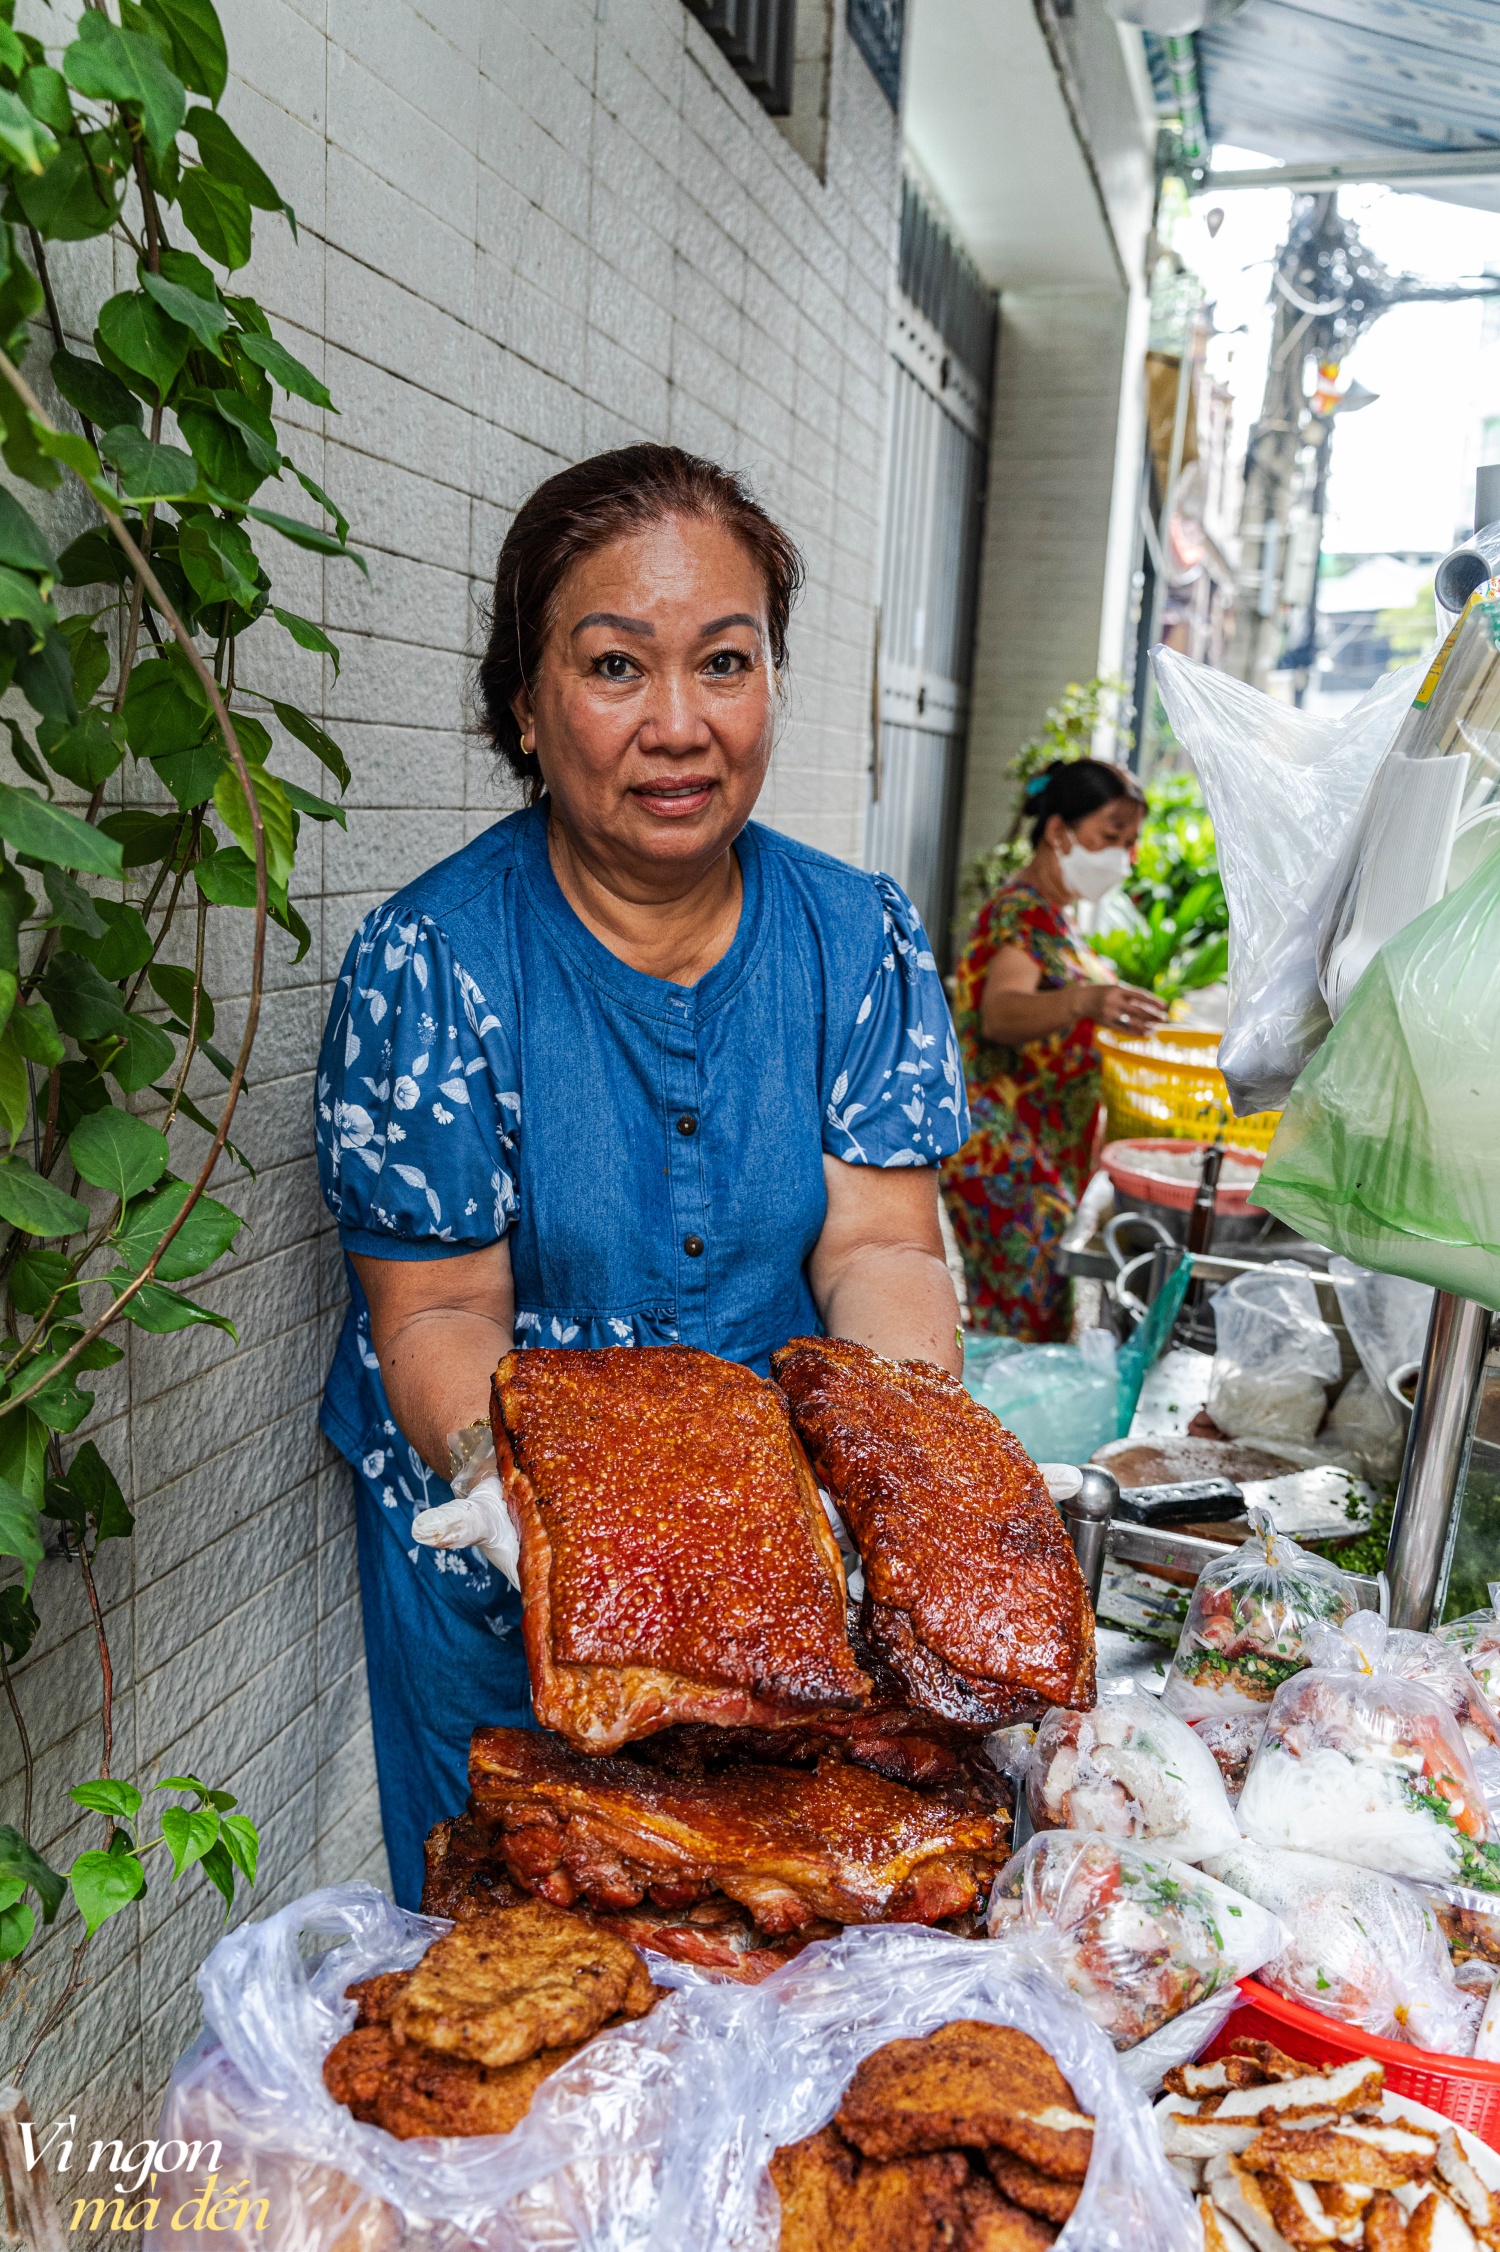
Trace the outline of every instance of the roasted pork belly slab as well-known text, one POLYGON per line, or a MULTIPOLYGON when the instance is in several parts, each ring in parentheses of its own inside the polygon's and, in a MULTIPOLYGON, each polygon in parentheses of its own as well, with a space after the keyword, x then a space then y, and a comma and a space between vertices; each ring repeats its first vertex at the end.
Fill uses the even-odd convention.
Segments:
POLYGON ((582 1899, 597 1908, 685 1908, 717 1891, 743 1904, 767 1934, 799 1930, 817 1917, 841 1924, 893 1921, 934 1922, 967 1913, 979 1903, 1008 1851, 1009 1813, 974 1787, 923 1793, 858 1766, 827 1760, 814 1770, 746 1764, 695 1777, 667 1774, 634 1757, 582 1757, 537 1731, 480 1728, 471 1741, 470 1782, 475 1813, 493 1823, 499 1851, 514 1878, 560 1907, 582 1899))
POLYGON ((847 1521, 863 1563, 866 1585, 860 1625, 877 1655, 894 1670, 913 1701, 954 1722, 998 1727, 1054 1704, 1087 1709, 1095 1697, 1094 1627, 1088 1596, 1062 1521, 1031 1458, 990 1412, 978 1406, 955 1378, 924 1362, 889 1360, 858 1344, 829 1338, 794 1340, 772 1357, 773 1374, 791 1403, 793 1419, 820 1480, 847 1521))
POLYGON ((524 1632, 536 1718, 582 1750, 601 1754, 682 1719, 722 1726, 773 1725, 816 1708, 855 1709, 868 1702, 871 1684, 854 1659, 845 1628, 845 1589, 838 1551, 780 1392, 745 1368, 684 1347, 625 1351, 530 1350, 508 1354, 495 1374, 492 1419, 506 1493, 520 1531, 524 1632))

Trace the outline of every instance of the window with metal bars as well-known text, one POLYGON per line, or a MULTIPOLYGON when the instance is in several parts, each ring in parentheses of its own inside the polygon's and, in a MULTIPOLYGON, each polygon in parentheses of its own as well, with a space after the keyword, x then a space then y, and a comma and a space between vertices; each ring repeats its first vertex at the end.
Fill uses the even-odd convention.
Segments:
POLYGON ((997 298, 908 175, 904 180, 899 255, 900 289, 934 325, 951 351, 965 364, 984 396, 988 396, 997 322, 997 298))
POLYGON ((786 117, 792 112, 797 0, 686 0, 687 7, 701 22, 768 113, 775 117, 786 117))

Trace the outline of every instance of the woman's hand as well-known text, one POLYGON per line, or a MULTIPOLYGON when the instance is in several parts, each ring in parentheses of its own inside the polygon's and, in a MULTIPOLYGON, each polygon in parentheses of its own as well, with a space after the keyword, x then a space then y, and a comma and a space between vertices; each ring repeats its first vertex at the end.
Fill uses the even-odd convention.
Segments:
POLYGON ((828 1202, 824 1225, 808 1263, 808 1280, 827 1334, 862 1343, 892 1358, 914 1358, 931 1362, 958 1376, 962 1369, 957 1295, 947 1267, 938 1212, 938 1176, 932 1167, 881 1168, 844 1162, 826 1155, 823 1160, 828 1202))
POLYGON ((514 1343, 514 1290, 508 1242, 481 1251, 429 1259, 400 1261, 350 1254, 370 1308, 372 1340, 390 1407, 400 1430, 441 1478, 450 1476, 448 1434, 489 1419, 491 1380, 497 1364, 514 1343))
POLYGON ((1112 984, 1083 986, 1080 990, 1086 1005, 1080 1009, 1079 1015, 1131 1035, 1143 1035, 1167 1020, 1168 1009, 1154 994, 1128 985, 1112 984))

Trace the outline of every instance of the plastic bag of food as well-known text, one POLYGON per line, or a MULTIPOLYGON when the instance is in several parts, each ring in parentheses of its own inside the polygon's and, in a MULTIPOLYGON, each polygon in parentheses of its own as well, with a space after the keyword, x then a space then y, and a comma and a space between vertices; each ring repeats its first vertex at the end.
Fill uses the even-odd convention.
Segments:
POLYGON ((1257 1971, 1259 1980, 1282 1995, 1371 2035, 1456 2054, 1470 2054, 1483 2006, 1458 1986, 1436 1914, 1417 1887, 1313 1853, 1279 1851, 1244 1841, 1209 1864, 1214 1877, 1279 1918, 1287 1935, 1283 1948, 1257 1971))
POLYGON ((158 2141, 220 2141, 222 2183, 236 2185, 235 2208, 216 2226, 171 2231, 164 2198, 160 2226, 141 2240, 156 2252, 257 2252, 274 2238, 256 2227, 263 2200, 285 2252, 534 2252, 775 2252, 780 2219, 767 2159, 830 2120, 859 2061, 886 2042, 965 2017, 1019 2026, 1052 2053, 1081 2106, 1098 2121, 1087 2181, 1069 2228, 1069 2252, 1199 2252, 1192 2208, 1164 2160, 1147 2105, 1121 2077, 1109 2044, 1034 1954, 907 1926, 856 1929, 813 1947, 758 1987, 711 1981, 651 1956, 652 1976, 679 1989, 643 2019, 597 2038, 542 2083, 523 2122, 506 2136, 397 2141, 334 2104, 321 2083, 323 2056, 354 2015, 342 1994, 350 1982, 413 1964, 446 1924, 401 1912, 368 1884, 324 1890, 222 1939, 199 1974, 208 2032, 178 2064, 164 2103, 158 2141))
POLYGON ((1500 1309, 1500 1134, 1495 1133, 1497 1027, 1500 1023, 1500 852, 1491 852, 1466 882, 1391 938, 1370 963, 1333 1030, 1294 1088, 1261 1174, 1254 1201, 1304 1234, 1366 1266, 1412 1278, 1500 1309))
POLYGON ((1046 1831, 1032 1838, 998 1875, 987 1916, 992 1937, 1023 1930, 1037 1940, 1092 2019, 1123 2052, 1257 1968, 1286 1943, 1277 1919, 1187 1865, 1134 1844, 1071 1831, 1046 1831))
POLYGON ((1375 1612, 1359 1611, 1339 1629, 1324 1630, 1309 1641, 1310 1664, 1319 1669, 1389 1675, 1421 1683, 1435 1691, 1457 1723, 1490 1810, 1500 1804, 1500 1718, 1452 1644, 1435 1635, 1392 1628, 1375 1612))
POLYGON ((1500 1695, 1500 1584, 1489 1583, 1491 1610, 1471 1613, 1438 1627, 1437 1637, 1457 1650, 1473 1679, 1493 1704, 1500 1695))
POLYGON ((1275 1531, 1269 1512, 1251 1509, 1252 1536, 1242 1546, 1203 1570, 1193 1592, 1163 1695, 1163 1704, 1189 1724, 1212 1752, 1232 1793, 1240 1787, 1272 1700, 1280 1686, 1307 1664, 1306 1635, 1322 1627, 1339 1623, 1359 1607, 1354 1585, 1336 1566, 1275 1531))
POLYGON ((1280 1107, 1327 1032, 1330 1020, 1317 977, 1317 945, 1325 898, 1370 780, 1403 718, 1420 676, 1415 666, 1384 676, 1349 713, 1331 720, 1292 710, 1247 685, 1165 649, 1154 653, 1157 680, 1174 733, 1193 760, 1214 826, 1230 917, 1228 1024, 1217 1055, 1238 1116, 1280 1107))
POLYGON ((1320 1315, 1315 1287, 1305 1271, 1271 1268, 1238 1276, 1213 1296, 1216 1345, 1207 1400, 1208 1412, 1225 1435, 1311 1445, 1328 1409, 1327 1386, 1339 1379, 1341 1362, 1337 1337, 1320 1315))
POLYGON ((1229 1848, 1239 1835, 1216 1763, 1186 1724, 1154 1697, 1135 1692, 1106 1700, 1090 1713, 1052 1709, 1042 1721, 1026 1761, 1025 1779, 1028 1804, 1036 1830, 1065 1829, 1149 1842, 1155 1852, 1192 1863, 1229 1848))
POLYGON ((1241 1794, 1238 1811, 1242 1827, 1258 1844, 1295 1851, 1333 1853, 1337 1858, 1394 1875, 1500 1892, 1500 1846, 1493 1841, 1483 1792, 1458 1725, 1441 1696, 1426 1683, 1380 1674, 1310 1668, 1279 1688, 1241 1794))

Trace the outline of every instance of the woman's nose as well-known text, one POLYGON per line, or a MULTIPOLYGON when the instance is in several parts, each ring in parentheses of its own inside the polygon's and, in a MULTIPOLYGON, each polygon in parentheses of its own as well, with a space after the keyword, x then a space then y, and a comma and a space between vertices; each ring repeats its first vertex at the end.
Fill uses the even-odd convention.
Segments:
POLYGON ((697 694, 694 679, 666 673, 657 677, 647 712, 643 716, 636 737, 642 750, 685 752, 706 747, 712 741, 712 733, 697 694))

